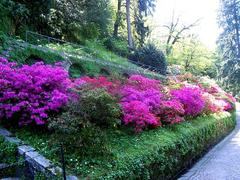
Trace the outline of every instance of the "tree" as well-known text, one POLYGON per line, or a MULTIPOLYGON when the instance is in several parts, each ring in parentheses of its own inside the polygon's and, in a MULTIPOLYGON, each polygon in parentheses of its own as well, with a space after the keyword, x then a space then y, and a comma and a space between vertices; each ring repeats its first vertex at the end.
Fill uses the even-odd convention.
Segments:
POLYGON ((114 25, 113 37, 117 37, 118 35, 119 26, 120 26, 122 18, 122 13, 121 9, 122 5, 122 0, 118 0, 117 5, 116 19, 114 25))
POLYGON ((136 4, 134 8, 135 8, 134 12, 134 25, 136 33, 135 34, 135 39, 140 46, 141 47, 143 47, 143 45, 147 36, 150 34, 150 29, 147 25, 146 27, 146 17, 152 14, 155 9, 155 0, 137 0, 136 4))
POLYGON ((238 0, 221 0, 221 5, 218 20, 219 25, 223 30, 218 39, 218 48, 219 54, 221 58, 221 62, 223 63, 221 70, 221 81, 226 88, 233 91, 239 91, 240 87, 240 39, 239 35, 240 21, 240 1, 238 0))
POLYGON ((170 64, 174 64, 181 65, 186 72, 190 72, 197 75, 207 75, 213 78, 216 76, 216 68, 215 64, 216 60, 217 59, 215 54, 206 47, 201 42, 195 34, 189 34, 182 37, 181 41, 177 42, 174 47, 173 47, 171 56, 168 57, 169 59, 170 64))
POLYGON ((180 28, 180 20, 178 17, 176 21, 175 22, 174 16, 173 14, 172 19, 172 20, 169 25, 165 25, 164 28, 165 26, 168 30, 168 33, 166 43, 166 47, 165 52, 168 57, 172 52, 173 47, 182 37, 185 31, 189 30, 198 24, 199 20, 196 20, 196 21, 192 23, 187 25, 182 25, 180 28))
POLYGON ((130 10, 131 0, 126 0, 126 15, 127 27, 128 41, 128 45, 130 49, 133 49, 134 45, 133 44, 132 29, 131 25, 130 10))

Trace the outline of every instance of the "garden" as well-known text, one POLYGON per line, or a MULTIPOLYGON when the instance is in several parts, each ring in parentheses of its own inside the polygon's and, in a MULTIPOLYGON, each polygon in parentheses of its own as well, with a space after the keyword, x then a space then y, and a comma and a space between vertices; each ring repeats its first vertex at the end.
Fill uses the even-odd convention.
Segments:
POLYGON ((80 0, 70 1, 42 0, 36 1, 14 0, 0 0, 0 7, 0 178, 15 178, 31 180, 56 179, 155 179, 165 180, 177 179, 185 175, 188 170, 226 137, 235 133, 238 128, 237 123, 239 115, 237 105, 240 95, 240 41, 239 33, 240 15, 238 11, 240 4, 234 0, 223 1, 214 5, 210 2, 185 0, 181 1, 171 0, 166 1, 148 0, 80 0), (217 32, 217 25, 219 25, 221 32, 217 32), (216 10, 218 5, 218 15, 216 10))

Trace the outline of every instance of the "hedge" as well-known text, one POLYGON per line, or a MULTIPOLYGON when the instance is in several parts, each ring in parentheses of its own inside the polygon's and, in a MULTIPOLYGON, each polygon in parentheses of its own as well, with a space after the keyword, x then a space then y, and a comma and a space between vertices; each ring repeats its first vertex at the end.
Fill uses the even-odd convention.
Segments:
POLYGON ((201 156, 212 146, 228 134, 235 126, 236 121, 235 118, 235 113, 224 112, 223 113, 199 117, 193 120, 177 125, 170 127, 145 132, 135 137, 121 137, 116 140, 117 146, 114 147, 113 153, 116 158, 115 161, 114 166, 110 168, 101 168, 87 176, 91 179, 165 179, 174 179, 188 167, 197 159, 201 156))
MULTIPOLYGON (((175 179, 187 168, 190 166, 210 148, 229 133, 235 126, 235 113, 221 112, 223 113, 201 116, 194 119, 190 119, 183 123, 155 129, 146 131, 139 134, 132 134, 124 128, 123 130, 111 130, 107 131, 103 129, 108 138, 106 155, 96 155, 86 156, 83 158, 79 158, 77 151, 66 151, 65 153, 65 161, 71 164, 67 164, 67 172, 78 176, 82 179, 156 179, 160 180, 175 179)), ((45 131, 22 129, 13 129, 10 131, 15 132, 16 136, 37 149, 38 151, 58 165, 61 165, 60 160, 60 156, 58 152, 59 145, 51 143, 51 135, 45 131)))

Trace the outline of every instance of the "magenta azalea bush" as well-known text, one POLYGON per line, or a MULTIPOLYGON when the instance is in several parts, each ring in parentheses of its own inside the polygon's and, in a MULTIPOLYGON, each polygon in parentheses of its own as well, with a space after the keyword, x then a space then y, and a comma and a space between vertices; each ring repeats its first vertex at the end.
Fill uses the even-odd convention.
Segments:
POLYGON ((178 90, 173 90, 171 91, 171 95, 178 100, 183 104, 183 107, 185 111, 185 115, 194 116, 196 116, 200 114, 204 108, 205 104, 205 103, 202 97, 202 91, 199 89, 201 88, 184 87, 178 90))
POLYGON ((18 122, 19 125, 28 124, 34 124, 38 125, 47 124, 50 116, 61 112, 62 108, 72 101, 81 99, 81 93, 75 93, 79 90, 86 90, 105 89, 108 94, 116 99, 122 110, 122 124, 134 127, 136 133, 146 129, 171 124, 180 123, 184 121, 184 117, 189 116, 197 116, 203 114, 217 113, 223 111, 231 111, 234 107, 235 100, 232 95, 227 93, 214 83, 207 83, 207 80, 201 80, 189 74, 180 76, 175 78, 170 78, 168 85, 164 85, 160 81, 144 77, 140 75, 133 75, 125 80, 111 79, 102 76, 91 78, 86 76, 78 79, 70 79, 67 72, 58 64, 52 65, 46 65, 41 62, 31 65, 16 66, 17 64, 9 62, 6 59, 0 58, 0 118, 10 122, 18 122))
POLYGON ((156 127, 160 125, 160 122, 157 116, 152 113, 151 112, 148 106, 144 103, 140 101, 134 100, 133 101, 125 102, 123 102, 121 103, 124 115, 123 119, 123 123, 126 125, 130 125, 129 124, 134 126, 136 132, 140 132, 141 131, 147 127, 156 127))
POLYGON ((123 122, 125 124, 133 124, 135 128, 136 131, 138 132, 149 126, 155 126, 153 127, 160 125, 159 119, 153 113, 160 109, 160 105, 162 94, 158 91, 154 89, 142 90, 138 90, 128 85, 121 90, 122 99, 121 97, 121 105, 123 109, 123 115, 124 113, 123 122))
POLYGON ((68 73, 60 67, 56 66, 45 65, 41 62, 35 64, 31 66, 27 65, 23 65, 22 67, 18 67, 15 63, 11 63, 1 57, 0 62, 0 117, 2 118, 11 119, 16 116, 19 120, 19 124, 24 124, 35 123, 39 125, 41 124, 45 124, 47 118, 50 112, 57 112, 62 106, 66 105, 69 99, 68 88, 70 86, 71 82, 68 77, 68 73))

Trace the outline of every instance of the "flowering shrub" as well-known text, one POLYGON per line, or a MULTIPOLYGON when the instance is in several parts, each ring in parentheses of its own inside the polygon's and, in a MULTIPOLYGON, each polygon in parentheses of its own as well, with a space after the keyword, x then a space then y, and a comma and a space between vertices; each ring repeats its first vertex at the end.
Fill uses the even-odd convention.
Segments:
POLYGON ((149 107, 144 103, 140 101, 134 100, 133 101, 127 102, 122 102, 122 108, 124 113, 123 122, 126 126, 127 125, 129 124, 134 126, 136 132, 139 132, 146 128, 150 126, 155 127, 160 125, 160 121, 159 120, 154 114, 150 112, 149 107))
POLYGON ((159 115, 161 117, 161 121, 164 123, 171 124, 179 123, 183 121, 185 121, 184 120, 183 116, 185 111, 184 110, 183 106, 178 100, 174 99, 169 99, 171 100, 165 100, 161 102, 161 109, 159 115))
POLYGON ((159 118, 155 115, 154 114, 159 111, 161 102, 161 97, 162 99, 163 95, 160 91, 160 81, 154 80, 138 75, 132 75, 127 81, 126 85, 122 87, 122 89, 120 92, 122 98, 121 99, 121 103, 123 110, 124 114, 123 123, 126 124, 132 124, 134 125, 137 132, 141 131, 149 126, 153 127, 155 126, 159 126, 160 124, 159 118))
POLYGON ((72 84, 68 77, 68 73, 60 67, 56 66, 45 65, 41 62, 35 64, 31 66, 25 65, 21 67, 17 67, 16 63, 10 63, 5 59, 1 58, 0 61, 0 117, 8 119, 16 117, 19 117, 18 122, 20 124, 30 124, 28 123, 44 124, 45 123, 49 113, 53 111, 57 111, 68 102, 68 87, 72 84))
POLYGON ((135 130, 139 132, 140 131, 146 127, 150 125, 150 126, 154 125, 155 126, 159 125, 158 119, 152 114, 160 108, 160 101, 162 96, 161 92, 154 89, 150 89, 143 91, 137 90, 130 86, 126 86, 122 89, 121 94, 122 94, 121 103, 123 108, 124 116, 123 120, 124 124, 130 124, 128 123, 134 124, 135 128, 135 130))
POLYGON ((140 75, 133 75, 129 77, 127 84, 137 89, 142 90, 146 90, 150 88, 152 89, 159 90, 161 88, 160 83, 160 81, 147 78, 140 75))
MULTIPOLYGON (((6 59, 0 58, 0 118, 8 120, 11 122, 16 119, 19 124, 38 124, 36 125, 46 124, 48 118, 51 113, 57 112, 70 101, 74 102, 74 100, 82 105, 78 111, 84 113, 85 118, 90 122, 101 127, 117 126, 118 121, 121 117, 120 106, 123 114, 122 123, 126 125, 133 125, 137 133, 147 128, 156 127, 166 124, 172 124, 184 121, 184 115, 196 116, 202 113, 212 113, 232 110, 236 101, 232 95, 225 92, 215 83, 207 79, 203 78, 199 80, 190 74, 179 76, 176 78, 171 77, 168 86, 163 86, 160 81, 144 77, 140 75, 132 75, 126 80, 111 80, 102 76, 95 78, 86 77, 70 80, 67 72, 58 65, 46 65, 41 62, 36 63, 30 66, 26 65, 19 67, 14 63, 10 63, 6 59)), ((56 118, 58 125, 63 122, 61 118, 56 118)), ((65 119, 67 124, 72 122, 65 119)), ((66 113, 64 118, 68 117, 68 113, 66 113)), ((78 124, 76 117, 75 123, 78 124)), ((65 123, 64 128, 68 126, 65 123)))
POLYGON ((205 102, 205 106, 203 112, 206 114, 214 113, 223 111, 224 109, 224 107, 219 103, 218 102, 214 96, 209 93, 205 92, 202 96, 205 102))
POLYGON ((119 89, 121 85, 121 82, 117 80, 112 80, 114 81, 107 80, 109 79, 103 76, 100 76, 96 78, 91 78, 87 76, 86 76, 84 77, 83 77, 77 80, 77 81, 84 82, 88 85, 90 86, 90 88, 94 89, 98 88, 102 88, 106 89, 109 93, 115 95, 117 94, 119 89))
POLYGON ((202 111, 204 107, 205 103, 202 97, 202 93, 200 89, 198 88, 182 87, 184 88, 182 88, 178 90, 172 90, 171 93, 173 97, 174 97, 182 103, 185 111, 185 115, 195 116, 199 115, 202 111))

